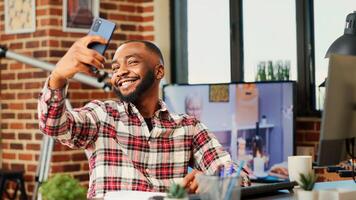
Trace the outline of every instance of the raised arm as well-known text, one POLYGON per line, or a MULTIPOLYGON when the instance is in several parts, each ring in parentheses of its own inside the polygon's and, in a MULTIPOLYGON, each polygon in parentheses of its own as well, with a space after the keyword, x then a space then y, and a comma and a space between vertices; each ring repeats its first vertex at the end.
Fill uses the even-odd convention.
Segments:
POLYGON ((100 118, 97 114, 104 106, 99 102, 93 102, 82 108, 74 111, 67 111, 65 104, 65 99, 67 87, 67 80, 73 77, 76 73, 80 72, 85 74, 94 75, 91 71, 88 65, 98 68, 103 68, 104 57, 95 51, 86 47, 93 42, 105 43, 106 41, 102 38, 98 36, 87 36, 76 41, 63 57, 59 61, 46 82, 38 101, 38 111, 39 125, 41 132, 54 137, 60 141, 72 147, 84 147, 95 140, 98 130, 99 130, 100 118))

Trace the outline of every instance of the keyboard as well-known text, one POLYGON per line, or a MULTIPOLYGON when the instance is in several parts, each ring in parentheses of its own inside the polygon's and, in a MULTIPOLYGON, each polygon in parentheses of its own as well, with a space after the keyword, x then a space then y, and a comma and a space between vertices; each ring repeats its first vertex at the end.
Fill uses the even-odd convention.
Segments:
MULTIPOLYGON (((244 198, 252 197, 271 194, 278 192, 280 190, 292 190, 297 184, 296 182, 292 182, 286 181, 287 182, 270 183, 266 184, 262 184, 254 185, 247 187, 242 187, 241 190, 241 197, 244 198)), ((190 194, 189 196, 189 200, 200 200, 200 198, 198 194, 190 194)))
POLYGON ((263 194, 264 195, 275 193, 279 191, 280 190, 291 190, 298 184, 295 182, 291 182, 287 181, 285 182, 271 183, 267 184, 263 184, 255 185, 247 187, 242 187, 241 190, 241 197, 245 197, 258 196, 263 194))

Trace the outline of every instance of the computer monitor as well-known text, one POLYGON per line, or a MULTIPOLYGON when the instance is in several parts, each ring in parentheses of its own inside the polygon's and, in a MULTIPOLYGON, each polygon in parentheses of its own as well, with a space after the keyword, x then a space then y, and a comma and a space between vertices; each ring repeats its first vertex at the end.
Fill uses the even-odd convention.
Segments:
MULTIPOLYGON (((318 158, 318 165, 333 165, 338 164, 347 158, 346 145, 345 139, 356 138, 356 114, 355 110, 356 96, 356 56, 336 55, 332 54, 329 59, 329 68, 325 94, 324 109, 322 117, 320 140, 318 158)), ((352 151, 355 155, 355 150, 352 151)))
POLYGON ((194 116, 204 123, 231 155, 234 161, 245 160, 256 177, 266 177, 268 171, 273 165, 282 163, 287 161, 287 157, 293 155, 294 151, 294 94, 295 82, 286 82, 244 83, 220 85, 219 84, 181 85, 166 85, 163 89, 163 98, 166 103, 169 110, 175 113, 187 114, 194 116))

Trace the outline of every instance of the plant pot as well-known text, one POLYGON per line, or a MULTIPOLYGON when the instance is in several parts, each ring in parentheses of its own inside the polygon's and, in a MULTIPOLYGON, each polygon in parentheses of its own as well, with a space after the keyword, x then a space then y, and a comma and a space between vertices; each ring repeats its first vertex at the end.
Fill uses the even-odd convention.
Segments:
POLYGON ((164 200, 188 200, 188 197, 182 198, 174 198, 164 197, 164 200))
POLYGON ((298 190, 297 193, 297 199, 300 200, 318 200, 318 192, 313 190, 311 191, 302 190, 298 190))

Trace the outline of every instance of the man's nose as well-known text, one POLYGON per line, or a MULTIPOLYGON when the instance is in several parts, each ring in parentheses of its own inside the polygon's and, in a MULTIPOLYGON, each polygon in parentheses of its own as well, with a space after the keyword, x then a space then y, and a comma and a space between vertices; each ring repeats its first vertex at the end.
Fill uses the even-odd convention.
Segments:
POLYGON ((120 77, 125 75, 129 73, 129 71, 125 65, 122 65, 117 71, 116 76, 120 77))

